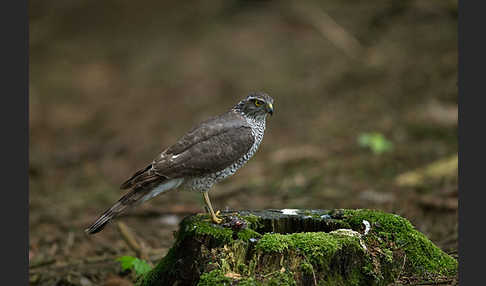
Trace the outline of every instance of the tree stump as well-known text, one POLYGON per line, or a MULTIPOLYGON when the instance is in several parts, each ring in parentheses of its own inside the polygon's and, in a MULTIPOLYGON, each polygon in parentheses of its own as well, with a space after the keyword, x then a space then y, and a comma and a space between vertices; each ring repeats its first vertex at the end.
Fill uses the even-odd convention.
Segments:
POLYGON ((409 221, 397 215, 373 210, 293 210, 270 210, 259 211, 225 211, 221 215, 225 222, 219 225, 213 224, 207 215, 199 214, 186 217, 180 224, 180 228, 176 235, 176 242, 165 257, 137 283, 144 286, 163 285, 356 285, 386 285, 404 277, 418 281, 439 281, 455 277, 457 270, 457 261, 442 251, 421 233, 414 228, 409 221))

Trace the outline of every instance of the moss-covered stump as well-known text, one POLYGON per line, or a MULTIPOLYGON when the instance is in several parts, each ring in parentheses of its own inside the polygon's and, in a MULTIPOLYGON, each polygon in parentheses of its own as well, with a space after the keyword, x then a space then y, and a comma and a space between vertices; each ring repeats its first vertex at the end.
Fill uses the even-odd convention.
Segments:
POLYGON ((414 228, 409 221, 397 215, 371 210, 266 210, 262 211, 223 212, 224 223, 220 225, 213 224, 207 215, 200 214, 187 217, 181 222, 174 246, 152 271, 147 274, 139 281, 139 285, 279 285, 386 285, 401 277, 412 277, 416 280, 438 281, 457 275, 457 261, 439 249, 421 233, 414 228))

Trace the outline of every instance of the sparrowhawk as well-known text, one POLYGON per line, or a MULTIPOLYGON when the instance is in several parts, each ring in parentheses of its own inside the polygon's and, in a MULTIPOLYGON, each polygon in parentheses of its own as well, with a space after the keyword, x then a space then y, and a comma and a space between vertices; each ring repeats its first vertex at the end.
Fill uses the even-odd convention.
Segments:
POLYGON ((179 187, 200 192, 202 193, 210 213, 213 222, 218 223, 222 221, 214 211, 208 196, 208 192, 214 184, 232 175, 254 155, 262 141, 265 129, 267 114, 273 115, 273 98, 262 92, 255 92, 243 99, 231 109, 225 113, 207 120, 194 127, 182 137, 173 145, 166 149, 146 167, 138 171, 121 185, 120 189, 130 189, 130 191, 120 198, 112 207, 108 209, 85 231, 90 234, 100 232, 108 222, 129 207, 137 205, 157 195, 179 187))

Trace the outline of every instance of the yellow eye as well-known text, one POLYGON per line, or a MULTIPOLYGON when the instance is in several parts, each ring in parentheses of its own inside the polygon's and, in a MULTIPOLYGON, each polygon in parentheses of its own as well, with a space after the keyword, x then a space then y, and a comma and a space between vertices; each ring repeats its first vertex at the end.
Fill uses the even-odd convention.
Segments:
POLYGON ((255 106, 259 107, 260 106, 264 104, 264 102, 260 100, 255 100, 255 106))

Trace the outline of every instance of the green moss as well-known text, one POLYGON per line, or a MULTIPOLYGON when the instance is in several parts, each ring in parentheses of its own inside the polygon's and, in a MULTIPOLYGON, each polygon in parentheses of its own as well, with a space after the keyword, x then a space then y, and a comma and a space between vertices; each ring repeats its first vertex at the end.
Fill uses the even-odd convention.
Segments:
POLYGON ((349 276, 348 276, 345 280, 343 276, 339 275, 330 275, 321 280, 318 285, 327 286, 348 286, 369 285, 381 285, 378 283, 374 283, 370 284, 369 282, 365 282, 365 280, 363 280, 363 275, 359 271, 353 270, 349 276))
POLYGON ((279 286, 283 285, 288 286, 296 286, 297 284, 294 278, 292 273, 288 271, 284 271, 286 272, 275 272, 277 273, 271 275, 269 278, 263 285, 268 286, 279 286))
POLYGON ((297 233, 285 235, 281 234, 265 234, 258 242, 255 249, 265 252, 276 252, 281 253, 290 249, 301 252, 309 261, 311 263, 315 265, 326 266, 332 256, 345 245, 353 245, 359 249, 361 249, 358 238, 322 232, 311 232, 307 233, 297 233))
POLYGON ((240 286, 262 286, 262 283, 261 283, 257 281, 253 278, 250 277, 250 278, 243 279, 239 281, 237 285, 240 286))
POLYGON ((446 275, 456 273, 458 264, 457 261, 438 248, 422 234, 414 230, 407 238, 404 246, 407 257, 414 269, 420 273, 432 272, 446 275))
MULTIPOLYGON (((360 270, 356 269, 354 269, 353 268, 352 273, 348 279, 347 280, 345 284, 346 285, 354 286, 363 285, 363 274, 358 271, 360 270)), ((375 285, 379 285, 379 283, 375 283, 375 285)), ((375 282, 377 281, 376 279, 375 282)))
POLYGON ((217 241, 221 243, 227 243, 233 240, 232 239, 233 231, 230 229, 222 227, 223 226, 213 224, 210 219, 208 215, 195 215, 183 220, 180 227, 181 231, 177 239, 182 240, 185 236, 194 234, 199 235, 208 235, 212 237, 217 241))
POLYGON ((313 268, 312 264, 308 263, 309 262, 305 262, 301 264, 300 269, 303 273, 309 275, 313 274, 314 271, 313 268))
POLYGON ((383 250, 385 257, 386 261, 390 263, 393 262, 393 252, 391 250, 387 249, 383 249, 383 250))
MULTIPOLYGON (((331 228, 351 228, 362 233, 363 225, 362 220, 371 222, 371 231, 361 238, 369 248, 365 251, 361 245, 359 237, 338 233, 313 232, 285 234, 273 233, 260 234, 256 230, 262 231, 265 227, 264 220, 254 215, 247 215, 239 217, 247 221, 247 228, 238 231, 213 224, 207 215, 197 215, 186 218, 181 223, 176 243, 165 258, 160 262, 152 272, 147 274, 140 285, 151 285, 146 281, 157 281, 161 276, 172 272, 175 257, 173 248, 182 247, 185 238, 202 237, 211 239, 209 249, 203 248, 199 250, 204 260, 209 258, 215 263, 200 276, 199 285, 240 285, 244 286, 285 285, 296 285, 296 279, 302 279, 302 274, 315 276, 320 285, 360 285, 364 282, 379 285, 385 284, 396 278, 398 268, 401 273, 424 275, 432 274, 451 275, 457 271, 457 261, 443 252, 413 227, 409 221, 399 216, 372 210, 338 210, 332 213, 332 219, 326 217, 326 223, 331 223, 331 228), (237 279, 225 277, 225 273, 237 273, 242 277, 237 279), (406 268, 402 268, 402 257, 406 258, 406 268), (258 239, 256 244, 250 243, 251 238, 258 239), (352 259, 352 265, 342 259, 352 259), (346 270, 335 268, 345 266, 346 270), (360 267, 353 267, 354 263, 360 267)), ((308 212, 313 216, 323 211, 308 212)), ((324 219, 319 216, 316 220, 324 219)))
MULTIPOLYGON (((389 250, 403 250, 406 255, 407 263, 411 268, 411 272, 421 274, 440 274, 447 275, 454 274, 457 270, 458 264, 456 260, 445 253, 439 248, 434 245, 426 236, 415 229, 409 221, 397 215, 389 214, 376 210, 344 210, 346 219, 354 229, 359 229, 362 225, 362 220, 367 220, 372 224, 371 233, 365 237, 369 240, 374 239, 380 242, 383 249, 390 248, 389 242, 393 242, 396 244, 395 249, 389 250)), ((389 259, 389 254, 386 258, 389 259)))
POLYGON ((175 261, 175 249, 173 246, 168 252, 167 254, 153 269, 146 274, 138 281, 136 285, 139 286, 152 285, 156 284, 155 282, 160 280, 161 277, 169 271, 171 271, 173 265, 175 261))
POLYGON ((236 267, 237 273, 247 273, 248 271, 248 266, 246 264, 242 263, 237 263, 236 267))
POLYGON ((273 277, 268 281, 264 283, 259 281, 252 277, 245 277, 239 280, 230 278, 224 276, 224 272, 220 270, 214 270, 210 272, 202 274, 200 280, 196 286, 207 286, 211 285, 218 286, 228 286, 232 285, 245 286, 278 286, 297 285, 294 279, 287 276, 276 275, 278 276, 273 277))
POLYGON ((224 275, 223 271, 217 269, 207 273, 203 273, 200 277, 200 279, 197 285, 198 286, 213 286, 232 285, 232 283, 233 279, 224 276, 224 275))
POLYGON ((248 228, 255 230, 258 230, 263 228, 264 226, 261 217, 255 216, 257 215, 249 214, 251 215, 241 216, 242 220, 243 218, 248 224, 248 228))
POLYGON ((236 233, 238 239, 245 241, 247 241, 251 238, 260 238, 262 235, 255 231, 253 227, 257 227, 261 225, 258 221, 257 216, 253 215, 245 216, 244 218, 249 223, 248 227, 237 232, 234 232, 231 228, 226 228, 220 225, 213 224, 210 219, 208 215, 197 215, 188 218, 181 223, 181 230, 179 234, 178 240, 182 240, 185 236, 194 234, 199 235, 208 235, 212 237, 217 241, 223 243, 230 243, 233 239, 233 234, 236 233))
POLYGON ((261 238, 262 236, 262 235, 252 229, 248 228, 247 228, 239 231, 237 234, 238 239, 245 241, 249 241, 252 238, 261 238))
POLYGON ((373 267, 374 266, 370 263, 368 263, 362 266, 363 273, 364 273, 371 276, 375 275, 373 267))
POLYGON ((258 242, 256 246, 256 249, 265 252, 278 252, 280 253, 288 249, 290 242, 291 244, 290 239, 288 235, 278 234, 264 234, 263 236, 258 242))
POLYGON ((324 216, 324 213, 319 212, 319 213, 311 211, 312 210, 304 210, 302 214, 306 216, 310 217, 314 219, 320 219, 323 214, 324 216))
POLYGON ((228 286, 232 285, 245 286, 296 286, 297 284, 294 278, 292 273, 287 271, 282 273, 278 271, 270 274, 264 282, 260 282, 256 280, 252 277, 248 277, 240 279, 239 280, 226 277, 224 271, 217 269, 207 273, 203 273, 201 276, 197 286, 228 286))
POLYGON ((334 255, 336 251, 342 247, 348 240, 348 237, 338 237, 338 236, 322 232, 312 232, 310 233, 300 233, 292 234, 292 248, 302 251, 307 258, 310 262, 316 265, 322 265, 327 264, 328 260, 334 255))

